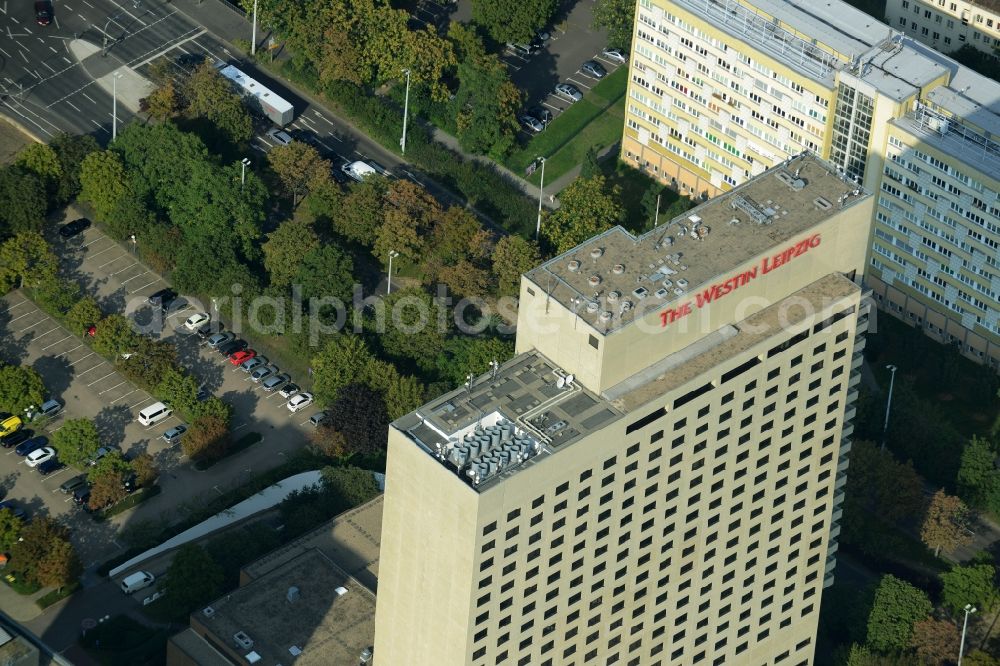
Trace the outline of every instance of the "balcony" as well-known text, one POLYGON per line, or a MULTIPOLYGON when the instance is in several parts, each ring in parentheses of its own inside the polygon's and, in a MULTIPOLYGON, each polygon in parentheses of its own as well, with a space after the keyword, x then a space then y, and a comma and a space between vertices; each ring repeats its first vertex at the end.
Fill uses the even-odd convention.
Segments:
POLYGON ((842 454, 851 450, 851 442, 848 438, 853 434, 854 428, 854 423, 845 423, 842 432, 843 441, 840 450, 842 454))
POLYGON ((863 355, 859 353, 856 356, 852 357, 852 361, 850 367, 852 371, 859 369, 863 363, 863 355))
POLYGON ((843 455, 839 460, 837 467, 837 471, 838 475, 843 474, 848 469, 849 465, 849 457, 843 455))
POLYGON ((852 405, 846 410, 844 419, 845 423, 852 421, 856 415, 856 407, 852 405))
POLYGON ((847 395, 846 399, 845 404, 852 405, 856 403, 858 399, 859 395, 859 391, 856 389, 851 389, 847 395))
POLYGON ((831 517, 833 521, 840 521, 843 514, 843 509, 839 506, 832 511, 831 517))
POLYGON ((829 539, 834 539, 838 537, 841 531, 841 527, 839 522, 835 522, 831 524, 829 539))

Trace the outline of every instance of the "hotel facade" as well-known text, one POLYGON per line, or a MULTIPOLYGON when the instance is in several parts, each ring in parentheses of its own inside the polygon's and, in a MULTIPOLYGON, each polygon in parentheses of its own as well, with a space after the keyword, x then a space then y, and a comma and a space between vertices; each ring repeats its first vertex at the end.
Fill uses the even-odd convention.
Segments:
POLYGON ((638 0, 621 158, 687 195, 706 198, 725 192, 806 149, 820 156, 878 196, 865 278, 883 308, 940 340, 955 344, 968 357, 1000 369, 1000 141, 1000 85, 838 0, 828 3, 773 0, 638 0))
POLYGON ((822 589, 832 583, 846 470, 868 311, 860 285, 875 198, 816 156, 804 154, 640 237, 617 227, 532 270, 522 278, 516 357, 394 422, 390 427, 375 629, 375 659, 380 663, 437 666, 616 664, 642 665, 812 664, 822 589))

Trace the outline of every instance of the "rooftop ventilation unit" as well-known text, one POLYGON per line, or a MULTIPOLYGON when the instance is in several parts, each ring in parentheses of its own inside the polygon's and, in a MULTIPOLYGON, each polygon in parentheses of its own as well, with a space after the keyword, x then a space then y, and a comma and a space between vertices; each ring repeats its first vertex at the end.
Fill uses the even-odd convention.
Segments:
POLYGON ((588 284, 591 286, 596 286, 600 284, 601 280, 600 276, 593 274, 588 279, 588 284))
POLYGON ((654 294, 657 298, 661 299, 665 299, 669 295, 669 291, 665 288, 659 288, 654 294))
POLYGON ((293 603, 297 602, 300 598, 300 592, 299 588, 295 586, 288 587, 286 594, 286 601, 289 603, 293 603))
POLYGON ((296 657, 302 654, 302 649, 297 646, 293 645, 288 648, 288 652, 289 652, 291 656, 296 657))
POLYGON ((625 270, 625 266, 622 264, 615 264, 612 270, 614 274, 619 275, 623 274, 625 270))
POLYGON ((338 597, 344 596, 348 591, 347 588, 343 587, 344 586, 340 586, 336 588, 335 589, 335 593, 336 593, 338 597))
POLYGON ((588 313, 593 313, 597 312, 599 308, 599 304, 595 301, 588 301, 587 304, 586 309, 588 313))
POLYGON ((210 618, 214 616, 216 611, 212 606, 206 606, 202 611, 203 617, 210 618))
POLYGON ((734 195, 730 203, 731 207, 735 210, 739 210, 748 214, 752 220, 759 225, 771 224, 770 217, 765 209, 762 209, 753 199, 748 196, 742 195, 734 195))
POLYGON ((360 652, 359 661, 359 666, 365 666, 372 663, 373 655, 373 651, 371 647, 367 647, 360 652))
POLYGON ((233 635, 233 639, 236 645, 244 649, 251 649, 255 642, 243 631, 239 631, 233 635))
POLYGON ((817 209, 824 210, 828 210, 832 208, 832 203, 823 197, 816 197, 813 202, 817 209))
POLYGON ((648 294, 648 290, 644 287, 639 287, 632 292, 634 296, 638 299, 644 299, 648 294))
POLYGON ((581 264, 577 259, 569 261, 567 266, 569 271, 573 272, 577 272, 579 269, 581 264))
POLYGON ((603 322, 608 322, 612 319, 612 315, 613 316, 611 311, 603 311, 600 316, 600 320, 603 322))
POLYGON ((610 291, 607 296, 607 300, 610 302, 616 302, 620 297, 620 292, 616 291, 610 291))
POLYGON ((255 664, 260 661, 261 661, 262 657, 256 651, 251 651, 244 657, 249 664, 255 664))
POLYGON ((677 286, 683 289, 687 288, 689 284, 687 280, 683 278, 679 278, 676 282, 677 286))
POLYGON ((597 247, 591 249, 590 254, 591 258, 596 260, 602 256, 604 252, 603 248, 597 247))

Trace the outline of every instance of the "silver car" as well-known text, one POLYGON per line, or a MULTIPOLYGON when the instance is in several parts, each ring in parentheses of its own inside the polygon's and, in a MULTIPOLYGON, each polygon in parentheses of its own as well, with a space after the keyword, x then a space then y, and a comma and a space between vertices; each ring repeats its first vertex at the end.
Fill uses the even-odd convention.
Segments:
POLYGON ((555 86, 555 94, 571 102, 579 101, 583 99, 583 95, 577 87, 571 84, 565 83, 560 83, 555 86))
POLYGON ((213 334, 207 341, 208 348, 216 349, 222 345, 227 343, 235 339, 235 334, 229 331, 213 334))
POLYGON ((276 373, 279 369, 275 366, 271 366, 263 365, 265 366, 260 366, 250 373, 251 380, 255 383, 259 383, 264 379, 276 373))
POLYGON ((286 374, 273 374, 265 379, 261 382, 262 387, 265 392, 270 392, 290 381, 290 376, 286 374))
POLYGON ((261 356, 255 356, 242 362, 239 367, 243 372, 250 373, 256 369, 268 363, 267 357, 261 356))
POLYGON ((581 67, 581 71, 590 76, 597 79, 603 79, 607 74, 606 70, 600 63, 590 60, 583 63, 581 67))
POLYGON ((623 51, 617 48, 605 48, 602 53, 603 56, 609 60, 621 64, 625 63, 626 57, 623 51))
POLYGON ((183 424, 178 425, 173 427, 164 432, 162 436, 163 441, 169 444, 172 444, 179 440, 187 430, 187 426, 183 424))
POLYGON ((528 129, 536 133, 543 131, 545 129, 545 125, 539 120, 533 116, 527 114, 523 114, 518 118, 521 124, 528 129))

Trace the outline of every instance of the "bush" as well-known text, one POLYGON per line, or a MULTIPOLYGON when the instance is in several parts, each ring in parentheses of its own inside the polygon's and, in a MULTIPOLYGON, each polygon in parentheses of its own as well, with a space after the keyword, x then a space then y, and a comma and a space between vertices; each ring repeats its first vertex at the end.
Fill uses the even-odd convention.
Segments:
POLYGON ((156 485, 146 488, 142 488, 127 497, 121 501, 107 508, 98 514, 94 514, 96 518, 105 519, 110 518, 136 506, 142 502, 147 500, 159 494, 162 490, 160 486, 156 485))
POLYGON ((75 582, 60 589, 52 590, 36 600, 36 604, 43 610, 57 602, 69 596, 79 589, 81 583, 75 582))
POLYGON ((221 457, 217 458, 205 459, 196 461, 195 468, 200 471, 204 471, 220 461, 237 453, 262 440, 262 434, 253 432, 244 435, 229 447, 225 451, 221 457))

